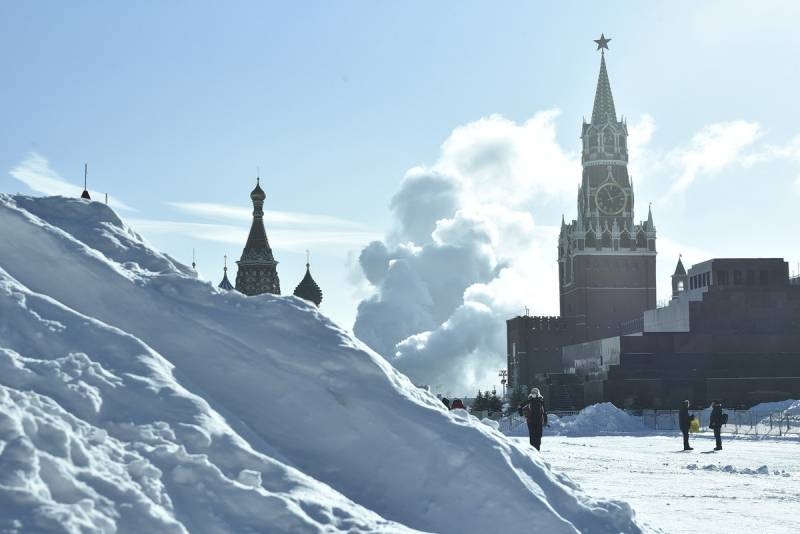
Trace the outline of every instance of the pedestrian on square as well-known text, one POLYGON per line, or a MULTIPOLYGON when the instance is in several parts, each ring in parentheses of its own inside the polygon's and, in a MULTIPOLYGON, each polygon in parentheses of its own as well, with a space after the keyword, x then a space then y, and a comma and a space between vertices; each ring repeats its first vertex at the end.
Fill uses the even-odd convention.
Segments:
POLYGON ((546 423, 547 414, 544 405, 544 400, 538 388, 533 388, 528 398, 528 403, 522 409, 525 416, 529 432, 529 437, 530 443, 538 452, 540 449, 543 431, 543 427, 546 423))
POLYGON ((722 411, 722 403, 719 399, 712 402, 712 411, 711 411, 709 427, 712 428, 716 442, 715 451, 722 450, 721 433, 721 428, 724 423, 725 425, 725 417, 722 411))
POLYGON ((683 451, 694 450, 689 444, 689 432, 692 420, 695 416, 689 414, 690 400, 683 400, 679 412, 679 426, 683 436, 683 451))

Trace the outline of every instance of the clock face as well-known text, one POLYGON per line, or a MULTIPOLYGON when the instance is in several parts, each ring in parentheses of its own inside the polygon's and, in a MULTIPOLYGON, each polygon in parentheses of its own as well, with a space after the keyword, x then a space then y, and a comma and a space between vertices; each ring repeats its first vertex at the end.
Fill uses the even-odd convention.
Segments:
POLYGON ((598 209, 604 214, 609 215, 616 215, 622 213, 627 203, 627 196, 624 190, 618 185, 614 183, 606 183, 599 188, 595 194, 595 198, 598 209))

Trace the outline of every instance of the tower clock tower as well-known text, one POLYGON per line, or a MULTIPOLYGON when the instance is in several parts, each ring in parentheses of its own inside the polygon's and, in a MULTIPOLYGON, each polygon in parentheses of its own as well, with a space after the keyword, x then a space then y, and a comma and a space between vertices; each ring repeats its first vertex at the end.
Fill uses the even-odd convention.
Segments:
POLYGON ((582 126, 582 179, 577 198, 577 218, 568 223, 562 219, 558 250, 561 317, 574 317, 577 337, 586 340, 617 335, 620 322, 640 317, 644 311, 656 307, 655 261, 656 251, 656 232, 650 208, 647 220, 634 224, 634 185, 628 171, 627 125, 624 119, 618 120, 610 86, 604 53, 610 40, 603 36, 595 42, 602 55, 591 121, 582 126))

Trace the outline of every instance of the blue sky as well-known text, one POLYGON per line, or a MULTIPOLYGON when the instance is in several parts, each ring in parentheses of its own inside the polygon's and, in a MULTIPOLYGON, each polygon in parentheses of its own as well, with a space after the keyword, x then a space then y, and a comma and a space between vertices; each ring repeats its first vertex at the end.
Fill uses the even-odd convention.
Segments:
MULTIPOLYGON (((354 259, 365 244, 390 232, 395 223, 388 205, 408 168, 440 160, 442 145, 454 129, 495 113, 520 124, 544 109, 561 111, 554 120, 556 140, 567 155, 576 152, 582 117, 590 115, 599 60, 592 41, 602 32, 611 39, 608 66, 617 109, 645 132, 641 158, 632 163, 640 219, 651 200, 663 248, 658 277, 666 279, 667 254, 682 250, 690 264, 704 260, 703 254, 800 258, 795 243, 800 226, 794 213, 800 197, 800 147, 797 122, 800 36, 793 27, 800 10, 794 2, 568 2, 225 2, 31 2, 0 3, 0 122, 0 191, 40 193, 10 174, 24 164, 79 185, 84 162, 89 162, 90 189, 108 193, 130 208, 119 212, 161 249, 188 263, 192 248, 198 249, 200 275, 219 281, 223 253, 238 259, 248 224, 238 207, 247 210, 257 166, 268 194, 266 208, 280 212, 267 221, 285 294, 301 280, 306 247, 312 250, 312 269, 326 296, 322 308, 349 328, 359 299, 368 291, 358 282, 354 259), (201 204, 224 205, 215 210, 201 204)), ((563 193, 535 195, 524 204, 538 225, 557 225, 563 212, 574 218, 578 173, 563 193)), ((530 304, 534 310, 556 314, 550 294, 530 304)))

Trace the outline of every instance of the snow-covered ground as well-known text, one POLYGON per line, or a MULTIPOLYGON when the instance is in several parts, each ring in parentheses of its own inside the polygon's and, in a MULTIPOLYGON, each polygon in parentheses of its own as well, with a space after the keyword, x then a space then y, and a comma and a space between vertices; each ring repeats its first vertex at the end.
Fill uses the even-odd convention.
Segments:
MULTIPOLYGON (((565 473, 592 495, 624 500, 632 504, 640 521, 669 534, 686 533, 723 534, 746 533, 779 534, 800 532, 800 441, 797 437, 760 439, 723 436, 723 451, 713 452, 713 435, 707 434, 690 439, 695 450, 683 452, 680 434, 669 435, 592 436, 575 437, 544 435, 541 454, 554 469, 565 473)), ((514 438, 525 444, 528 438, 514 438)))
POLYGON ((612 534, 642 532, 626 502, 592 497, 558 471, 551 470, 536 452, 459 410, 448 412, 436 397, 415 387, 407 378, 308 303, 294 297, 246 297, 197 280, 192 271, 152 248, 103 203, 63 198, 35 198, 0 194, 0 532, 271 532, 524 532, 612 534))

